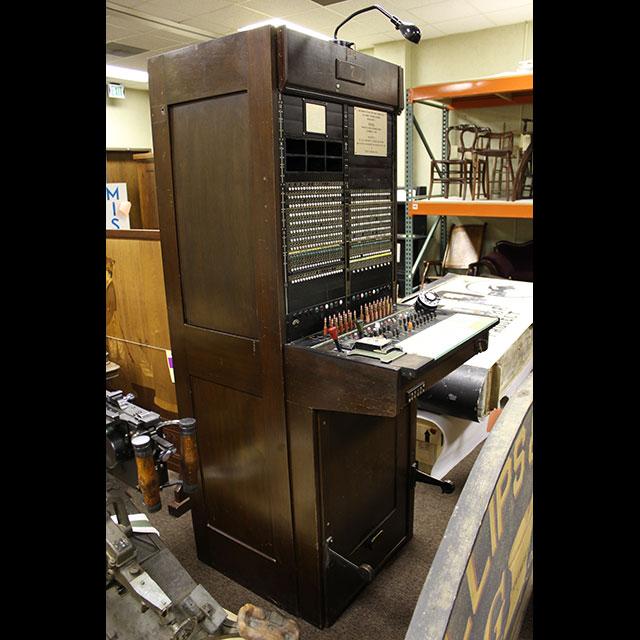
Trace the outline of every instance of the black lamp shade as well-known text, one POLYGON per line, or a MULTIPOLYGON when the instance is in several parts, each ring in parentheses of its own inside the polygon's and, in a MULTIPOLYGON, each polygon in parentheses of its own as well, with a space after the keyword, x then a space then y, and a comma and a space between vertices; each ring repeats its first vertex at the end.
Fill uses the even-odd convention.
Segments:
POLYGON ((417 26, 412 24, 402 23, 398 28, 402 35, 408 40, 413 43, 419 43, 421 36, 421 31, 417 26))

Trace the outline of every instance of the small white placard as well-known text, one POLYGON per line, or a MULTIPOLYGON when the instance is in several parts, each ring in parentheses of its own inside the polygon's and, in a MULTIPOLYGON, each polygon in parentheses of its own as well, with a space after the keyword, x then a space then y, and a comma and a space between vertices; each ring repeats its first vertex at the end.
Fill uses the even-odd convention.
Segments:
POLYGON ((359 155, 383 157, 387 157, 387 114, 383 112, 364 108, 354 107, 354 151, 355 155, 359 155))
POLYGON ((323 105, 307 102, 305 105, 305 128, 307 133, 314 133, 326 135, 326 107, 323 105))
POLYGON ((130 222, 129 215, 131 204, 128 200, 126 183, 106 183, 106 229, 116 230, 125 229, 130 229, 130 222))

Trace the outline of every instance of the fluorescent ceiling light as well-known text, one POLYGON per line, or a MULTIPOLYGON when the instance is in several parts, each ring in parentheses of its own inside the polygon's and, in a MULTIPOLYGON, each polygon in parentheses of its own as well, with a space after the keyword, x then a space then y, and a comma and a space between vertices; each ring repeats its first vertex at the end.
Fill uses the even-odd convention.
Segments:
POLYGON ((273 18, 239 28, 238 31, 243 31, 250 30, 264 26, 271 25, 276 27, 281 26, 285 26, 288 28, 319 39, 329 41, 330 37, 315 31, 280 18, 273 18))
POLYGON ((123 80, 127 80, 145 83, 148 83, 148 72, 111 65, 106 65, 106 77, 123 80))

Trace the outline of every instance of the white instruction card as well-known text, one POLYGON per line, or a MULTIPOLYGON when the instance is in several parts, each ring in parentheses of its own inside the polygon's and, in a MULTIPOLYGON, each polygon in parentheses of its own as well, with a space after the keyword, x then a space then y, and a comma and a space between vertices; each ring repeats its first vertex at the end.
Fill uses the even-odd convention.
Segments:
POLYGON ((387 114, 380 111, 357 107, 354 107, 354 151, 355 155, 387 157, 387 114))
POLYGON ((307 133, 314 133, 326 135, 326 106, 308 102, 305 105, 305 127, 307 133))

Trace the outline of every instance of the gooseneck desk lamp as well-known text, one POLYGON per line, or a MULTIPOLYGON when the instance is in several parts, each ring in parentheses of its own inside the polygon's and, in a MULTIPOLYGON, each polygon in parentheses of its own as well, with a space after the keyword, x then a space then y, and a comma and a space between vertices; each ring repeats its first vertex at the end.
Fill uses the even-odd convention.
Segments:
POLYGON ((333 42, 349 47, 353 46, 353 42, 338 39, 338 32, 341 27, 357 15, 373 10, 377 10, 384 14, 406 39, 416 44, 421 40, 421 31, 417 26, 410 23, 405 23, 396 16, 392 15, 382 7, 378 5, 371 5, 371 6, 357 10, 340 23, 334 31, 333 42))

